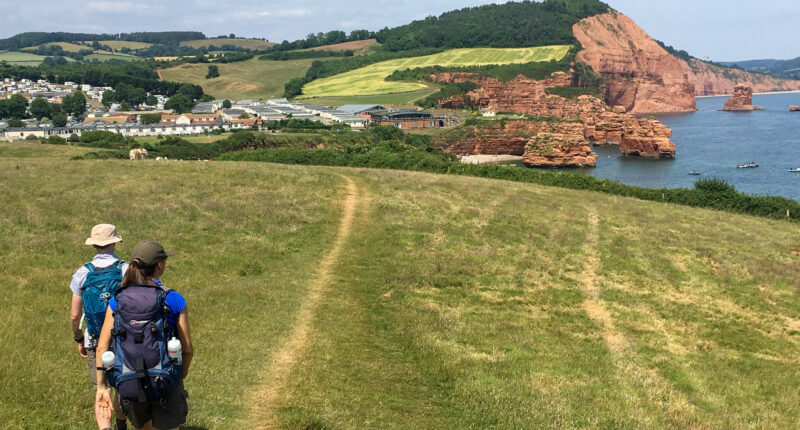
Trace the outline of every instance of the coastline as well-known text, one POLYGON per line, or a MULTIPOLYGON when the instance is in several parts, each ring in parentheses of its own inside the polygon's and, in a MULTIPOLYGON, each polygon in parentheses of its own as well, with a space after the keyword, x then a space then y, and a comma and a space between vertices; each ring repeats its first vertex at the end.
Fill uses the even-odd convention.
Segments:
MULTIPOLYGON (((800 90, 787 90, 785 91, 763 92, 753 93, 753 95, 762 95, 781 94, 785 94, 800 93, 800 90)), ((703 98, 724 97, 729 97, 734 94, 721 94, 719 95, 711 95, 695 96, 695 98, 703 98)))

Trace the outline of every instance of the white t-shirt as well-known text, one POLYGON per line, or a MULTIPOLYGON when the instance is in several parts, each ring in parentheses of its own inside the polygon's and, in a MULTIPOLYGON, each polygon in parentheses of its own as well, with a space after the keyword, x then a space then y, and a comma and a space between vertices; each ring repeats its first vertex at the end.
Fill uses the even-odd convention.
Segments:
MULTIPOLYGON (((89 271, 85 266, 81 266, 75 273, 72 278, 70 285, 70 288, 74 295, 81 296, 81 289, 85 281, 89 271)), ((95 255, 91 262, 96 268, 104 268, 112 265, 120 259, 113 253, 102 253, 95 255)), ((120 268, 123 278, 129 266, 127 262, 123 262, 120 268)), ((90 343, 89 335, 87 330, 84 330, 84 345, 88 347, 90 343)))

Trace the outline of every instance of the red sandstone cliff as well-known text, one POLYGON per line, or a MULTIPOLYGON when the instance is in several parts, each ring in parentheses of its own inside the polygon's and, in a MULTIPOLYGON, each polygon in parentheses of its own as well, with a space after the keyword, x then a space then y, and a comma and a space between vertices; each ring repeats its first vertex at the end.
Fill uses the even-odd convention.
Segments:
POLYGON ((752 105, 752 96, 753 92, 752 88, 742 84, 735 86, 733 96, 728 100, 726 102, 723 108, 724 111, 744 111, 763 110, 762 108, 752 105))
POLYGON ((689 63, 681 61, 686 72, 689 76, 690 81, 695 85, 695 95, 700 96, 708 96, 734 94, 735 85, 742 84, 752 88, 754 92, 766 92, 800 90, 800 81, 777 78, 764 74, 748 72, 742 70, 722 67, 698 60, 692 59, 689 63))
POLYGON ((670 54, 660 46, 629 17, 613 11, 608 13, 586 18, 573 26, 573 33, 584 48, 578 55, 578 59, 588 64, 597 72, 604 76, 607 82, 605 102, 612 106, 622 105, 629 113, 682 112, 693 111, 697 109, 694 97, 695 89, 681 61, 670 54))

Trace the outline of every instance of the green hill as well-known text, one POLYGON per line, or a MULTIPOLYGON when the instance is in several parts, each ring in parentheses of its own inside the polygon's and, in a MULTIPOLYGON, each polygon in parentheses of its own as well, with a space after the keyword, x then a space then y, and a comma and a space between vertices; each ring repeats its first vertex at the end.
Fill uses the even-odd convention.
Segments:
POLYGON ((85 429, 93 425, 91 386, 68 330, 69 276, 92 252, 81 244, 93 223, 114 222, 125 239, 118 251, 125 258, 137 240, 154 237, 176 252, 162 280, 188 297, 196 357, 186 383, 191 402, 188 428, 235 429, 256 427, 299 428, 793 428, 798 420, 796 382, 800 357, 800 258, 788 254, 798 246, 798 224, 520 183, 397 171, 299 167, 243 162, 63 161, 79 149, 36 144, 0 144, 1 215, 5 318, 0 333, 5 359, 0 362, 0 394, 0 420, 33 428, 85 429))

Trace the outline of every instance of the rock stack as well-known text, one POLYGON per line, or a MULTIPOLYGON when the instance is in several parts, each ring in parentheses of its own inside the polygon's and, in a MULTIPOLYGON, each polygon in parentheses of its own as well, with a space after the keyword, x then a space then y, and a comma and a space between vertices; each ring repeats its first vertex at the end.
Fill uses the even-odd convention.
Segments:
POLYGON ((800 106, 790 106, 789 109, 790 112, 800 112, 800 106))
POLYGON ((733 96, 724 104, 723 111, 743 111, 764 110, 760 107, 752 105, 752 96, 753 92, 752 88, 742 84, 735 85, 733 96))

